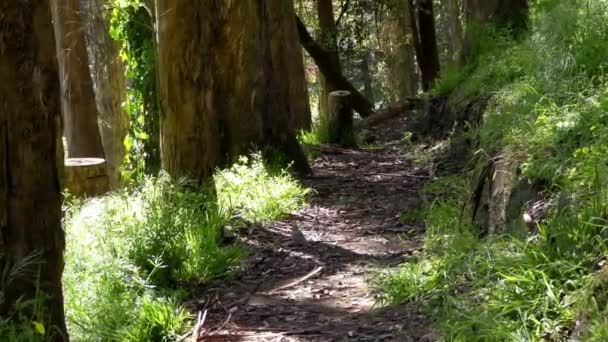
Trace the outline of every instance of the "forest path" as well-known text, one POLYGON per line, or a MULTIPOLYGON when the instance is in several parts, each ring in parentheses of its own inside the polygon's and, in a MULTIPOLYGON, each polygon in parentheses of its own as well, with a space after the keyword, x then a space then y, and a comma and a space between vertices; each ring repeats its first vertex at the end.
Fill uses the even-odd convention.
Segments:
POLYGON ((218 282, 203 289, 204 297, 188 304, 192 310, 206 314, 202 326, 198 327, 198 341, 417 341, 427 339, 424 318, 411 306, 384 308, 376 305, 367 281, 381 268, 402 263, 420 248, 423 227, 403 225, 399 221, 399 216, 406 208, 416 206, 420 201, 417 191, 428 177, 427 171, 418 167, 404 154, 401 139, 405 130, 406 119, 402 117, 388 121, 372 130, 370 134, 378 148, 357 150, 325 149, 313 164, 314 175, 305 180, 306 185, 316 191, 309 206, 278 222, 253 227, 248 235, 241 238, 250 248, 251 252, 246 263, 249 268, 232 280, 218 282), (291 231, 294 226, 306 236, 307 244, 294 244, 291 238, 291 231))

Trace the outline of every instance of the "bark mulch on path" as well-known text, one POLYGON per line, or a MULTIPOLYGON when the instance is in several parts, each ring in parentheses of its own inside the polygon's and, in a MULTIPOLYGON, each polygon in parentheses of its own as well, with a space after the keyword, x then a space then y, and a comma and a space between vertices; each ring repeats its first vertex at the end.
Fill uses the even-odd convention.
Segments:
POLYGON ((198 326, 194 329, 199 341, 412 341, 431 340, 433 335, 421 313, 411 306, 385 308, 376 304, 367 282, 377 270, 404 262, 421 247, 423 227, 404 225, 399 222, 399 214, 420 202, 417 191, 429 177, 427 170, 415 167, 405 155, 400 140, 404 134, 406 119, 402 117, 391 120, 370 131, 373 142, 382 147, 370 149, 347 150, 329 147, 320 148, 320 155, 313 164, 314 175, 305 180, 305 185, 315 190, 309 206, 281 221, 255 227, 239 239, 249 246, 251 252, 246 264, 248 268, 234 279, 221 281, 207 286, 201 292, 206 296, 187 304, 195 312, 199 312, 198 326), (291 238, 294 227, 303 233, 307 243, 299 243, 291 238))

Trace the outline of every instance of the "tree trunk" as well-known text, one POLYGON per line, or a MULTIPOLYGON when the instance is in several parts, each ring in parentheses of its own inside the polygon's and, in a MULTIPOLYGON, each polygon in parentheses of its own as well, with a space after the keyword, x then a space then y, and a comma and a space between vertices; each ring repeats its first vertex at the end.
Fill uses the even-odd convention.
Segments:
POLYGON ((461 18, 462 6, 462 0, 443 0, 445 11, 446 11, 448 31, 448 60, 451 65, 458 65, 462 59, 461 55, 463 46, 463 30, 461 18))
POLYGON ((62 92, 62 107, 64 122, 64 131, 68 148, 68 156, 72 158, 85 157, 96 157, 105 158, 97 119, 97 110, 89 66, 89 62, 84 33, 85 29, 80 16, 80 7, 79 0, 52 0, 51 5, 53 14, 55 35, 57 40, 57 57, 59 64, 62 92))
POLYGON ((421 70, 422 82, 422 87, 424 91, 428 91, 432 86, 435 80, 438 78, 440 69, 438 50, 436 38, 434 13, 433 6, 433 0, 418 0, 416 8, 416 13, 419 38, 419 46, 417 58, 421 70))
POLYGON ((418 76, 416 70, 415 51, 409 6, 409 1, 405 0, 394 0, 389 10, 388 33, 389 45, 389 66, 391 70, 389 80, 389 84, 393 90, 393 94, 394 101, 402 101, 409 97, 415 96, 418 89, 418 76))
POLYGON ((109 179, 111 189, 118 189, 121 185, 121 166, 125 158, 126 153, 124 141, 128 134, 129 120, 127 113, 123 110, 122 105, 125 99, 126 90, 125 85, 125 67, 119 55, 120 49, 120 44, 109 36, 109 24, 106 11, 104 7, 105 1, 101 0, 90 0, 88 11, 88 30, 87 41, 91 58, 96 102, 100 117, 100 123, 101 137, 105 153, 109 179))
POLYGON ((293 5, 283 4, 282 13, 278 15, 277 22, 273 34, 282 38, 273 40, 271 47, 273 55, 273 59, 280 62, 286 70, 281 81, 281 86, 288 87, 287 100, 290 104, 291 115, 289 115, 290 127, 296 132, 302 130, 310 130, 312 122, 307 82, 305 76, 304 59, 303 52, 299 43, 299 39, 297 27, 292 16, 285 15, 285 13, 294 13, 293 5))
POLYGON ((158 18, 159 58, 159 77, 162 112, 161 133, 162 167, 174 177, 186 176, 204 182, 209 180, 215 167, 233 161, 238 155, 250 152, 252 145, 267 151, 278 150, 294 161, 294 168, 303 174, 311 171, 298 143, 291 123, 298 112, 308 108, 307 95, 304 89, 301 49, 285 49, 294 38, 295 22, 292 2, 280 0, 220 1, 204 1, 193 3, 181 0, 158 0, 158 12, 163 14, 158 18))
POLYGON ((314 41, 304 24, 299 17, 296 16, 296 20, 300 42, 304 48, 314 60, 321 72, 325 75, 326 79, 330 79, 339 88, 350 92, 352 97, 352 106, 362 117, 366 117, 372 114, 374 109, 374 105, 352 85, 343 75, 339 70, 335 70, 331 62, 331 55, 314 41))
POLYGON ((68 189, 71 195, 79 197, 84 197, 101 196, 109 191, 109 179, 107 173, 107 167, 104 159, 96 158, 70 158, 65 161, 64 174, 64 187, 68 189))
POLYGON ((330 143, 338 144, 344 147, 356 147, 356 142, 353 127, 353 112, 350 100, 351 96, 349 92, 345 91, 336 91, 329 94, 328 101, 329 111, 328 134, 330 143))
POLYGON ((33 315, 41 308, 31 308, 31 312, 19 312, 24 316, 41 322, 44 326, 50 341, 68 341, 64 318, 63 299, 61 281, 63 269, 64 234, 61 225, 61 200, 57 162, 61 148, 57 146, 60 123, 60 95, 55 46, 49 2, 40 0, 24 1, 0 0, 0 103, 0 245, 0 257, 3 267, 19 265, 25 268, 9 279, 3 278, 3 300, 0 304, 0 316, 18 318, 13 310, 16 300, 28 301, 36 299, 43 310, 41 315, 33 315))
MULTIPOLYGON (((337 31, 336 24, 334 20, 334 14, 332 0, 316 0, 319 28, 320 29, 318 42, 321 46, 328 54, 332 69, 341 72, 341 68, 337 43, 337 31)), ((331 79, 327 79, 322 72, 319 78, 320 89, 319 92, 319 116, 322 123, 327 121, 329 113, 328 106, 328 97, 330 93, 338 89, 336 85, 331 79)))

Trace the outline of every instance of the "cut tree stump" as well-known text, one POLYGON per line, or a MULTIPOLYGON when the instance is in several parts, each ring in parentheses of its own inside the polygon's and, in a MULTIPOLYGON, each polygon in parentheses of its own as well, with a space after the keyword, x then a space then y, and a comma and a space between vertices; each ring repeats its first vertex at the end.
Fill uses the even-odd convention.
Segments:
POLYGON ((330 143, 339 145, 343 147, 356 147, 356 142, 353 127, 353 110, 351 100, 351 93, 347 91, 334 91, 329 94, 328 107, 329 111, 328 126, 328 138, 330 143))
POLYGON ((65 160, 64 181, 64 187, 68 189, 71 194, 78 197, 87 197, 103 195, 109 191, 109 179, 105 160, 100 158, 70 158, 65 160))

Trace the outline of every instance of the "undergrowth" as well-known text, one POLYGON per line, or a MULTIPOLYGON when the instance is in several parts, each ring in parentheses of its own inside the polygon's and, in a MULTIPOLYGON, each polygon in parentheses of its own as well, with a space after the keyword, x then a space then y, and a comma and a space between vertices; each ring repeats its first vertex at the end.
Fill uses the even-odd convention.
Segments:
POLYGON ((437 195, 437 191, 444 193, 430 203, 423 215, 427 228, 423 253, 397 270, 385 273, 373 282, 379 291, 379 300, 384 303, 415 302, 435 317, 446 341, 562 341, 579 334, 584 340, 601 341, 608 339, 605 326, 608 315, 608 299, 607 290, 608 271, 604 259, 608 252, 608 245, 605 240, 607 231, 602 217, 608 197, 608 189, 599 186, 576 194, 578 204, 557 209, 550 220, 539 227, 539 234, 521 238, 505 235, 479 239, 477 229, 470 224, 470 217, 461 210, 468 198, 466 194, 469 187, 461 178, 447 177, 425 187, 425 192, 437 195))
POLYGON ((223 226, 237 214, 251 220, 264 221, 273 220, 303 205, 307 191, 285 172, 268 173, 259 156, 244 158, 230 169, 218 171, 216 178, 217 201, 188 181, 175 181, 166 176, 148 178, 138 187, 81 203, 74 199, 65 209, 65 227, 67 235, 66 264, 64 279, 66 313, 72 341, 174 341, 183 334, 192 317, 181 304, 190 294, 185 290, 218 277, 225 277, 238 270, 239 262, 246 251, 239 245, 223 245, 222 236, 223 226))
POLYGON ((467 210, 472 172, 430 183, 425 190, 433 199, 422 213, 404 213, 404 217, 422 217, 427 227, 423 253, 394 271, 386 273, 375 281, 380 301, 387 303, 414 302, 426 308, 429 315, 436 315, 437 327, 446 341, 562 341, 571 340, 608 341, 608 269, 606 265, 608 229, 608 116, 608 74, 608 2, 601 0, 546 1, 533 2, 530 34, 515 41, 508 33, 489 28, 479 29, 473 48, 473 60, 464 68, 446 70, 434 91, 434 95, 449 95, 449 105, 456 109, 477 97, 492 96, 481 122, 469 133, 476 137, 478 155, 493 157, 500 154, 517 164, 522 176, 537 184, 543 184, 549 207, 546 217, 533 232, 525 236, 493 235, 482 239, 467 210))
POLYGON ((9 259, 2 253, 0 253, 0 306, 13 305, 13 309, 11 314, 0 317, 0 335, 4 341, 44 341, 51 337, 56 337, 53 327, 45 327, 43 323, 46 312, 44 312, 46 299, 44 295, 41 291, 37 291, 35 299, 25 300, 22 298, 7 298, 8 293, 10 288, 14 288, 20 277, 24 275, 33 273, 40 265, 40 255, 35 253, 24 258, 17 262, 9 259), (10 304, 6 302, 14 300, 10 304))

